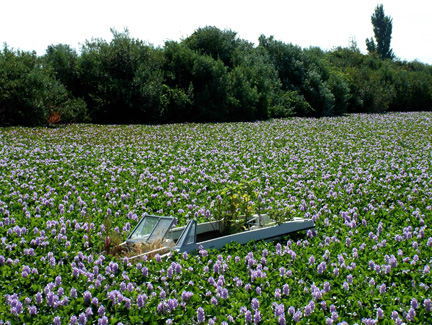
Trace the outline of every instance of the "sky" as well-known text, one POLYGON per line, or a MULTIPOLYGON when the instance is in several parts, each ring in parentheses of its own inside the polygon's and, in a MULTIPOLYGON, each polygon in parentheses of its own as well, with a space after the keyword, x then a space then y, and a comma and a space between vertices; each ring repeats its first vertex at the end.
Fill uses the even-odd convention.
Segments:
POLYGON ((0 13, 0 42, 15 50, 36 51, 38 55, 43 55, 50 44, 67 44, 79 51, 84 42, 93 38, 100 38, 108 41, 112 40, 111 27, 121 32, 127 27, 131 36, 157 46, 162 46, 166 40, 178 41, 189 36, 199 27, 212 26, 235 31, 239 37, 257 44, 259 35, 271 36, 286 43, 291 43, 304 47, 317 46, 324 50, 330 50, 339 46, 348 47, 351 39, 355 41, 362 53, 366 53, 365 39, 373 36, 371 17, 378 3, 383 5, 385 14, 393 18, 393 29, 391 46, 398 59, 410 61, 417 60, 424 63, 432 64, 432 0, 386 0, 277 0, 254 1, 230 0, 209 1, 205 0, 125 0, 119 1, 101 0, 0 0, 2 2, 0 13))

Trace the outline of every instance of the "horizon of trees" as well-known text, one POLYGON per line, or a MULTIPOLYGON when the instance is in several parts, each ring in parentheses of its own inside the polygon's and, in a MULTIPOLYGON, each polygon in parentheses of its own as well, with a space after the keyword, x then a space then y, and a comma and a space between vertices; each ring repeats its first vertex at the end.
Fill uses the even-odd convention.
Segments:
POLYGON ((304 48, 261 35, 257 46, 237 36, 236 32, 208 26, 196 30, 192 35, 180 41, 167 41, 163 47, 154 47, 130 36, 129 32, 112 30, 113 38, 110 42, 97 38, 86 41, 79 52, 65 44, 50 45, 43 56, 37 56, 35 52, 14 51, 5 45, 0 54, 0 126, 17 125, 33 126, 60 123, 159 123, 249 121, 295 116, 335 116, 348 113, 427 110, 432 110, 432 66, 416 61, 411 62, 401 61, 392 56, 388 58, 379 53, 362 54, 355 44, 326 51, 316 47, 304 48))

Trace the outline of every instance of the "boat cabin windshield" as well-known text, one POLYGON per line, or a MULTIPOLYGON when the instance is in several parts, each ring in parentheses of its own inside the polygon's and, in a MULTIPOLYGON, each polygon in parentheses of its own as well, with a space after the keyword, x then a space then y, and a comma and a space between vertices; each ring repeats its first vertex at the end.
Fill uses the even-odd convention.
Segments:
POLYGON ((190 220, 185 228, 177 241, 176 246, 181 248, 188 245, 192 245, 196 244, 197 236, 197 224, 196 220, 190 220))
POLYGON ((168 231, 171 227, 174 221, 174 217, 150 216, 144 216, 137 225, 131 233, 127 239, 128 242, 139 242, 143 243, 145 242, 149 242, 162 241, 168 231))

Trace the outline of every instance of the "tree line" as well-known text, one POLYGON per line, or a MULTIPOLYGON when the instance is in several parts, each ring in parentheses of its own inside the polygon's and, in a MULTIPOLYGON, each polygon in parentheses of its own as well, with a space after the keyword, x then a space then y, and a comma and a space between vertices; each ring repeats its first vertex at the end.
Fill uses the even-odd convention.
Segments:
POLYGON ((35 52, 14 51, 5 44, 0 54, 0 125, 38 125, 85 122, 98 123, 154 123, 250 121, 293 116, 334 116, 348 113, 427 110, 432 110, 432 66, 415 61, 409 62, 397 60, 391 51, 384 56, 376 51, 377 45, 369 39, 369 55, 362 54, 355 44, 326 51, 316 47, 304 48, 261 35, 258 45, 237 37, 235 32, 208 26, 196 30, 192 35, 180 41, 167 41, 163 47, 156 47, 131 37, 127 30, 120 32, 112 29, 113 37, 110 42, 100 39, 87 40, 78 52, 67 44, 50 45, 43 56, 37 56, 35 52))

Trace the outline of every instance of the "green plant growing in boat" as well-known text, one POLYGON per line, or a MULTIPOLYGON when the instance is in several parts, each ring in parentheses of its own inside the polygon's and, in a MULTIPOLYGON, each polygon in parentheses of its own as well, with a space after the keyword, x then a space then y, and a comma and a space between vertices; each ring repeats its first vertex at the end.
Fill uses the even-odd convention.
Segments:
POLYGON ((293 213, 292 209, 288 207, 285 207, 281 209, 274 209, 268 210, 267 214, 270 219, 274 221, 277 225, 279 225, 284 222, 289 221, 293 219, 293 217, 292 213, 293 213))
POLYGON ((222 224, 222 234, 232 234, 247 229, 248 222, 254 214, 255 210, 254 205, 255 205, 254 200, 258 199, 258 193, 254 182, 244 182, 237 184, 228 186, 222 190, 218 196, 217 195, 215 216, 222 224))

